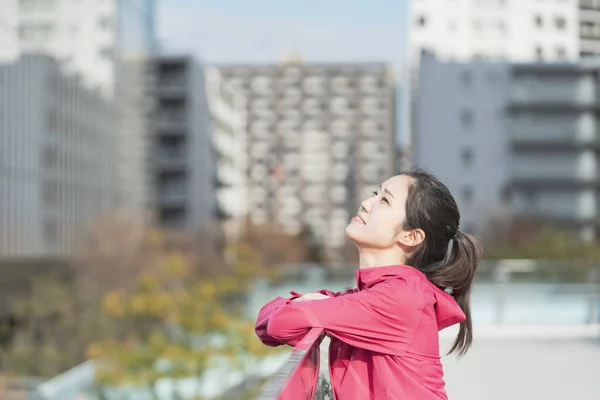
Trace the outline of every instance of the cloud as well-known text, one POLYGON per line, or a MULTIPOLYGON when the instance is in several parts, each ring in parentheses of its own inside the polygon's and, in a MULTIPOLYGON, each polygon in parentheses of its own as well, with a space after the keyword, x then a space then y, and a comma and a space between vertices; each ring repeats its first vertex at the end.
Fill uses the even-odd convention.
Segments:
POLYGON ((206 9, 199 4, 164 1, 159 10, 159 37, 165 50, 192 51, 199 57, 209 62, 278 62, 287 51, 298 52, 305 61, 382 61, 400 64, 404 52, 404 33, 400 23, 396 26, 383 26, 375 28, 363 27, 346 23, 305 22, 268 19, 246 18, 206 9))

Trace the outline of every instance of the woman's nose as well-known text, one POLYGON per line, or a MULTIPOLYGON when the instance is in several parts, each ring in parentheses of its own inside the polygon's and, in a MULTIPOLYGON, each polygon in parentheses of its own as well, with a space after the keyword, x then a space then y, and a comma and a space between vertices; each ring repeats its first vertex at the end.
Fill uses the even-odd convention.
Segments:
POLYGON ((368 213, 371 211, 371 205, 369 201, 367 200, 363 200, 360 205, 363 210, 368 213))

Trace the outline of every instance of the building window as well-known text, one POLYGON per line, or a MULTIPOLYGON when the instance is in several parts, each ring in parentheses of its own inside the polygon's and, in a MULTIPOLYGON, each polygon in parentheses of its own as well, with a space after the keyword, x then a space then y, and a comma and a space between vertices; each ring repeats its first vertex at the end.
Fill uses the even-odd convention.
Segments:
POLYGON ((559 45, 556 49, 556 55, 558 60, 566 60, 566 51, 564 47, 560 46, 559 45))
POLYGON ((103 59, 108 60, 112 60, 114 56, 113 48, 110 46, 104 46, 100 51, 100 57, 103 59))
POLYGON ((464 148, 461 153, 461 159, 463 166, 467 168, 473 166, 474 156, 473 152, 471 148, 464 148))
POLYGON ((471 110, 467 109, 466 109, 461 112, 460 118, 461 120, 461 124, 464 129, 469 129, 472 127, 473 123, 473 114, 471 110))
POLYGON ((473 77, 470 70, 463 70, 461 74, 461 82, 464 88, 466 89, 472 87, 473 77))
POLYGON ((465 205, 468 205, 472 203, 474 194, 473 195, 473 190, 472 186, 467 185, 462 187, 461 192, 461 196, 463 201, 465 205))
POLYGON ((19 5, 22 11, 47 11, 53 9, 55 6, 55 0, 20 0, 19 5))
POLYGON ((101 17, 98 22, 99 26, 102 30, 106 30, 110 29, 112 25, 112 21, 110 17, 101 17))
POLYGON ((557 16, 555 20, 556 28, 560 30, 564 30, 566 27, 566 21, 564 17, 560 16, 557 16))
POLYGON ((544 49, 540 46, 536 46, 535 53, 536 51, 536 56, 537 60, 542 61, 544 60, 544 49))
POLYGON ((426 17, 424 16, 419 16, 417 19, 417 25, 423 27, 425 27, 427 23, 426 17))
POLYGON ((537 15, 534 19, 535 26, 538 28, 542 28, 543 26, 543 20, 541 16, 537 15))
POLYGON ((19 29, 19 36, 22 40, 29 41, 40 41, 47 40, 54 32, 54 25, 47 23, 42 23, 38 24, 30 23, 32 24, 27 23, 20 26, 19 29))
POLYGON ((48 219, 43 221, 43 235, 45 240, 48 245, 55 245, 58 240, 58 226, 57 221, 48 219))

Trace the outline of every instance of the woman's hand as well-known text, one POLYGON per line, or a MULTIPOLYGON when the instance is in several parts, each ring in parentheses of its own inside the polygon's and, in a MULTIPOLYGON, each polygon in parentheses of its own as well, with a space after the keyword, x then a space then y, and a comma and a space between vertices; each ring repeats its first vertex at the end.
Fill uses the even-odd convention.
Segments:
POLYGON ((320 293, 309 293, 294 299, 291 301, 299 301, 316 300, 320 300, 327 299, 330 297, 320 293))

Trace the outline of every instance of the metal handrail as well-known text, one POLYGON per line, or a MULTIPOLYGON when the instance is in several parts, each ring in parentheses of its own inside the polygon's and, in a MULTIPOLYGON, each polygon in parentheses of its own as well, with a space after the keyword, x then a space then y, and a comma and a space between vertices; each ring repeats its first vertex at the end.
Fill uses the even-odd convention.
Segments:
POLYGON ((301 394, 290 392, 294 382, 300 378, 299 373, 300 368, 311 356, 315 360, 314 379, 314 383, 312 388, 305 388, 310 390, 312 394, 309 398, 314 398, 317 386, 319 372, 320 354, 320 344, 324 337, 324 329, 320 328, 312 328, 294 348, 291 354, 276 373, 272 375, 262 388, 255 400, 280 400, 305 399, 301 394))

